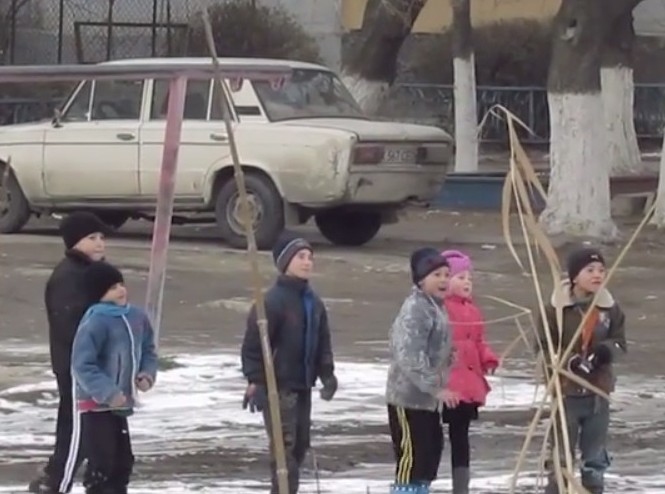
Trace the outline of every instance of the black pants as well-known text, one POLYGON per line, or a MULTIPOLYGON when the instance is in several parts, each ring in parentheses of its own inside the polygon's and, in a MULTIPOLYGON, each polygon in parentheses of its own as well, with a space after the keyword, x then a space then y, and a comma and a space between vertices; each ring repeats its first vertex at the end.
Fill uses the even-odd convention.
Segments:
POLYGON ((470 453, 469 430, 471 421, 477 419, 478 413, 477 406, 466 403, 460 403, 457 407, 450 409, 445 406, 442 415, 443 422, 448 424, 448 434, 450 443, 451 455, 451 465, 453 470, 456 468, 468 468, 470 465, 470 453))
MULTIPOLYGON (((299 488, 300 468, 310 447, 311 413, 311 390, 301 391, 279 390, 279 401, 284 443, 288 474, 289 494, 296 494, 299 488)), ((272 438, 272 424, 268 406, 263 413, 264 423, 270 440, 271 462, 271 494, 279 494, 276 466, 276 461, 272 438)))
POLYGON ((84 476, 84 484, 87 494, 126 494, 134 464, 134 459, 127 419, 111 412, 88 412, 80 414, 82 425, 82 443, 87 462, 86 470, 84 476))
POLYGON ((48 461, 45 471, 51 488, 57 492, 70 492, 74 477, 82 461, 79 445, 80 439, 80 428, 74 430, 74 417, 76 413, 73 402, 73 385, 71 373, 66 372, 56 374, 56 378, 59 400, 56 425, 54 450, 48 461))
POLYGON ((430 483, 436 479, 443 448, 443 437, 440 413, 434 411, 416 410, 388 405, 389 425, 397 466, 396 464, 395 484, 430 483))

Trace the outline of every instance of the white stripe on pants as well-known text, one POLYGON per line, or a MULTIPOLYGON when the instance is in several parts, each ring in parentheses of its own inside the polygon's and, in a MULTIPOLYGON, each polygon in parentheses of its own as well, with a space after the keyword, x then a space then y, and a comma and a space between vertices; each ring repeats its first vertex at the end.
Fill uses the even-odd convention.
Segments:
POLYGON ((81 416, 77 406, 76 391, 76 378, 72 372, 72 432, 67 460, 64 468, 62 480, 59 489, 59 493, 67 493, 70 491, 77 464, 79 453, 81 438, 81 416))

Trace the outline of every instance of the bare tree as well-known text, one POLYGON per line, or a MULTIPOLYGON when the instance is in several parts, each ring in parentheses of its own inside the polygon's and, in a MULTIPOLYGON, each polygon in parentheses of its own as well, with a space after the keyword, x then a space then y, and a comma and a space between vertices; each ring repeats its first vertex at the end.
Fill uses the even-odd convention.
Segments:
POLYGON ((376 113, 387 91, 396 78, 398 54, 404 42, 411 32, 412 27, 425 4, 427 0, 368 0, 360 34, 359 48, 352 52, 344 64, 342 72, 343 80, 364 111, 369 114, 376 113))
POLYGON ((601 83, 606 124, 609 140, 608 144, 609 156, 608 166, 612 176, 642 173, 644 169, 634 124, 634 109, 633 49, 635 38, 633 11, 641 0, 624 1, 624 7, 618 11, 617 16, 608 30, 601 65, 601 83))
POLYGON ((637 0, 563 0, 554 21, 553 47, 548 84, 548 100, 550 111, 550 178, 547 205, 541 217, 542 222, 550 233, 560 233, 607 238, 612 238, 618 233, 610 212, 608 135, 605 126, 605 116, 601 88, 600 69, 607 38, 618 19, 637 0))
POLYGON ((476 89, 475 62, 471 19, 470 0, 453 0, 452 4, 453 20, 452 30, 454 89, 455 143, 455 172, 474 172, 478 170, 478 123, 476 89))

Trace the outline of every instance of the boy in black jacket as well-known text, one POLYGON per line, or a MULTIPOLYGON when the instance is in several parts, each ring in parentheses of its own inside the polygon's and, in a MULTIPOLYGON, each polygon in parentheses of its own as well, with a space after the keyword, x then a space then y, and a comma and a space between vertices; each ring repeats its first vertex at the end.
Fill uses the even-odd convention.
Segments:
MULTIPOLYGON (((279 396, 280 407, 287 463, 290 494, 297 494, 299 485, 299 469, 310 446, 311 410, 311 391, 318 377, 323 385, 320 394, 322 399, 331 401, 337 389, 330 333, 325 306, 322 301, 311 289, 308 282, 313 266, 312 247, 306 240, 285 232, 278 240, 273 250, 273 258, 280 274, 274 286, 265 295, 265 306, 279 396)), ((243 403, 243 408, 249 407, 251 412, 262 411, 265 425, 271 440, 271 419, 269 413, 262 352, 255 306, 248 315, 247 328, 242 346, 242 368, 248 384, 243 403)), ((272 494, 278 493, 278 489, 274 451, 271 444, 272 494)))
POLYGON ((93 303, 84 285, 84 274, 91 263, 103 259, 105 250, 104 236, 109 228, 94 214, 86 212, 76 212, 65 218, 60 225, 60 231, 66 248, 65 256, 53 271, 46 285, 45 302, 49 328, 49 338, 52 368, 56 378, 59 397, 59 403, 56 427, 56 437, 54 450, 42 475, 30 483, 29 491, 36 494, 66 493, 70 491, 74 475, 81 461, 77 456, 78 447, 71 448, 73 424, 73 385, 71 375, 71 349, 78 325, 87 308, 93 303))

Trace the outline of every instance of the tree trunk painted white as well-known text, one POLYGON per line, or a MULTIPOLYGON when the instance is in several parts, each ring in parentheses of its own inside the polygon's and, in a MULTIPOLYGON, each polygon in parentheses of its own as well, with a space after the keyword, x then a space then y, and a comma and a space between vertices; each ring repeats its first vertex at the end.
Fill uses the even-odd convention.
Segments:
POLYGON ((390 84, 385 81, 375 81, 364 79, 361 75, 344 72, 342 75, 342 80, 356 101, 357 101, 364 113, 370 116, 377 114, 390 88, 390 84))
POLYGON ((601 83, 606 125, 608 136, 608 163, 611 176, 616 176, 638 174, 645 171, 641 156, 634 124, 634 88, 633 69, 627 66, 601 67, 601 83))
POLYGON ((661 150, 660 165, 659 169, 660 171, 656 200, 656 204, 654 214, 650 222, 650 224, 657 226, 659 228, 665 228, 665 136, 664 134, 663 147, 661 150))
POLYGON ((478 172, 478 124, 476 91, 475 58, 472 52, 469 58, 463 58, 455 57, 453 61, 454 72, 455 144, 455 172, 478 172))
POLYGON ((614 238, 619 232, 611 218, 609 184, 607 161, 607 145, 606 132, 603 125, 599 124, 604 119, 603 102, 600 92, 562 94, 549 92, 548 97, 550 117, 550 160, 551 168, 547 206, 541 216, 541 221, 548 233, 605 238, 614 238))

